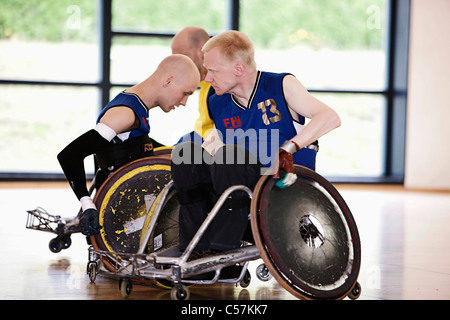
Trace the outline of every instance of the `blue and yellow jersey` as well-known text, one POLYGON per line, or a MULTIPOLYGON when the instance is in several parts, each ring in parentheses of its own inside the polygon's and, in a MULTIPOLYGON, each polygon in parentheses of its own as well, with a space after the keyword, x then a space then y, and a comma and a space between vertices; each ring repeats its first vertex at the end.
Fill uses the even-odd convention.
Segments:
POLYGON ((211 84, 204 81, 200 81, 199 104, 199 118, 195 121, 194 131, 198 134, 204 139, 208 133, 213 129, 214 123, 213 119, 211 119, 210 113, 208 109, 207 100, 209 96, 213 93, 213 89, 211 88, 211 84))
MULTIPOLYGON (((298 119, 294 119, 285 100, 283 89, 283 79, 289 73, 280 73, 258 72, 257 80, 247 106, 242 106, 230 93, 219 96, 214 94, 207 100, 218 131, 224 143, 241 145, 254 154, 263 165, 270 167, 278 153, 279 147, 287 140, 291 139, 301 131, 305 122, 305 118, 299 114, 298 119)), ((315 150, 307 149, 302 149, 294 155, 294 163, 315 169, 315 150)))
POLYGON ((135 112, 136 117, 139 121, 139 127, 131 130, 127 132, 119 133, 117 136, 123 141, 136 137, 144 135, 148 135, 150 131, 150 127, 148 119, 149 115, 149 109, 144 103, 136 94, 124 92, 121 92, 112 100, 107 104, 101 112, 97 120, 97 124, 105 113, 105 112, 111 108, 119 106, 123 106, 131 108, 135 112))

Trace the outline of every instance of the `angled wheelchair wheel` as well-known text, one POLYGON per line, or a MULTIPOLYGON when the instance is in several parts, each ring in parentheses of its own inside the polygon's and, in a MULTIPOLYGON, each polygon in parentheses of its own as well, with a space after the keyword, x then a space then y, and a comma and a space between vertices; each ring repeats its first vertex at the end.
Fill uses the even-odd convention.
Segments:
MULTIPOLYGON (((165 249, 174 248, 177 252, 179 241, 179 211, 180 205, 177 197, 177 193, 172 182, 165 186, 165 192, 161 192, 156 199, 151 208, 144 223, 144 231, 148 228, 152 217, 156 214, 158 215, 154 228, 148 239, 145 253, 150 253, 160 251, 164 251, 165 249), (157 212, 160 202, 161 203, 160 212, 157 212)), ((174 286, 171 281, 163 279, 159 279, 154 281, 157 286, 166 289, 170 289, 174 286)), ((141 235, 141 242, 146 240, 143 232, 141 235)))
POLYGON ((155 148, 154 151, 154 156, 163 157, 167 157, 171 158, 171 154, 173 149, 173 146, 160 146, 162 147, 155 148))
MULTIPOLYGON (((152 204, 160 192, 171 179, 170 157, 156 156, 136 160, 120 168, 111 175, 102 185, 96 194, 94 201, 99 212, 99 217, 100 223, 103 227, 100 234, 91 237, 91 242, 95 249, 103 250, 114 252, 136 253, 138 249, 143 226, 147 214, 152 204)), ((105 265, 110 271, 114 271, 113 263, 105 261, 105 265)))
MULTIPOLYGON (((145 220, 143 229, 145 230, 148 228, 150 221, 154 214, 159 214, 153 231, 147 243, 146 253, 151 253, 156 251, 170 248, 179 244, 179 226, 178 221, 180 204, 179 204, 176 191, 172 183, 167 185, 166 184, 167 194, 163 195, 162 191, 158 196, 150 209, 146 220, 145 220), (158 203, 162 201, 163 202, 160 213, 156 212, 158 203)), ((143 232, 141 235, 141 241, 143 241, 143 232)))
POLYGON ((282 286, 297 298, 306 299, 341 299, 346 297, 356 285, 360 267, 361 251, 359 234, 353 217, 347 205, 336 189, 325 179, 315 172, 300 166, 296 166, 295 171, 298 178, 292 186, 281 190, 275 186, 275 180, 270 176, 262 176, 253 192, 253 197, 251 205, 251 225, 254 238, 262 259, 270 272, 282 286))

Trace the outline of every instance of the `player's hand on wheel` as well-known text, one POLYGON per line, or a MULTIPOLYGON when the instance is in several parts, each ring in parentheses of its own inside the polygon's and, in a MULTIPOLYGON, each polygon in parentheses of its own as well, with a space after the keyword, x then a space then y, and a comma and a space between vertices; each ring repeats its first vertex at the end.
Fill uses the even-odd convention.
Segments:
POLYGON ((298 150, 298 146, 294 142, 290 141, 286 141, 279 150, 278 155, 278 171, 274 175, 274 179, 281 179, 276 182, 276 186, 282 189, 286 188, 295 183, 297 177, 294 170, 293 154, 298 150), (282 172, 285 172, 283 177, 281 180, 282 172))
POLYGON ((89 208, 82 213, 80 218, 79 223, 81 229, 81 233, 86 236, 91 236, 97 234, 99 234, 102 227, 99 222, 99 215, 96 209, 90 208, 89 208))

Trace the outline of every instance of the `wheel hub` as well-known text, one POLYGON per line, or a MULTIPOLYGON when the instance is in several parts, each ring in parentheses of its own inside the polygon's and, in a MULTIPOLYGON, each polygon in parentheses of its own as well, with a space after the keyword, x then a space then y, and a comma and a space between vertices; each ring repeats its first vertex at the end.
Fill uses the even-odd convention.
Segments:
POLYGON ((325 243, 324 231, 322 226, 317 219, 310 215, 304 215, 299 222, 299 232, 304 242, 309 246, 313 248, 319 248, 325 243))

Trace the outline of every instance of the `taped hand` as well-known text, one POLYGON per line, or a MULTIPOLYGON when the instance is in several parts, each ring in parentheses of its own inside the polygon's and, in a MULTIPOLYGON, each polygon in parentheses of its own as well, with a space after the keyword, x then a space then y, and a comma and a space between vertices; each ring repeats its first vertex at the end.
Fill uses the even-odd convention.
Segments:
POLYGON ((276 186, 282 189, 290 186, 296 181, 297 177, 294 170, 294 165, 292 153, 296 152, 297 148, 296 144, 290 141, 286 141, 279 150, 278 159, 278 170, 274 177, 276 179, 280 179, 280 180, 276 182, 276 186), (284 171, 285 173, 284 177, 281 179, 281 171, 284 171))

